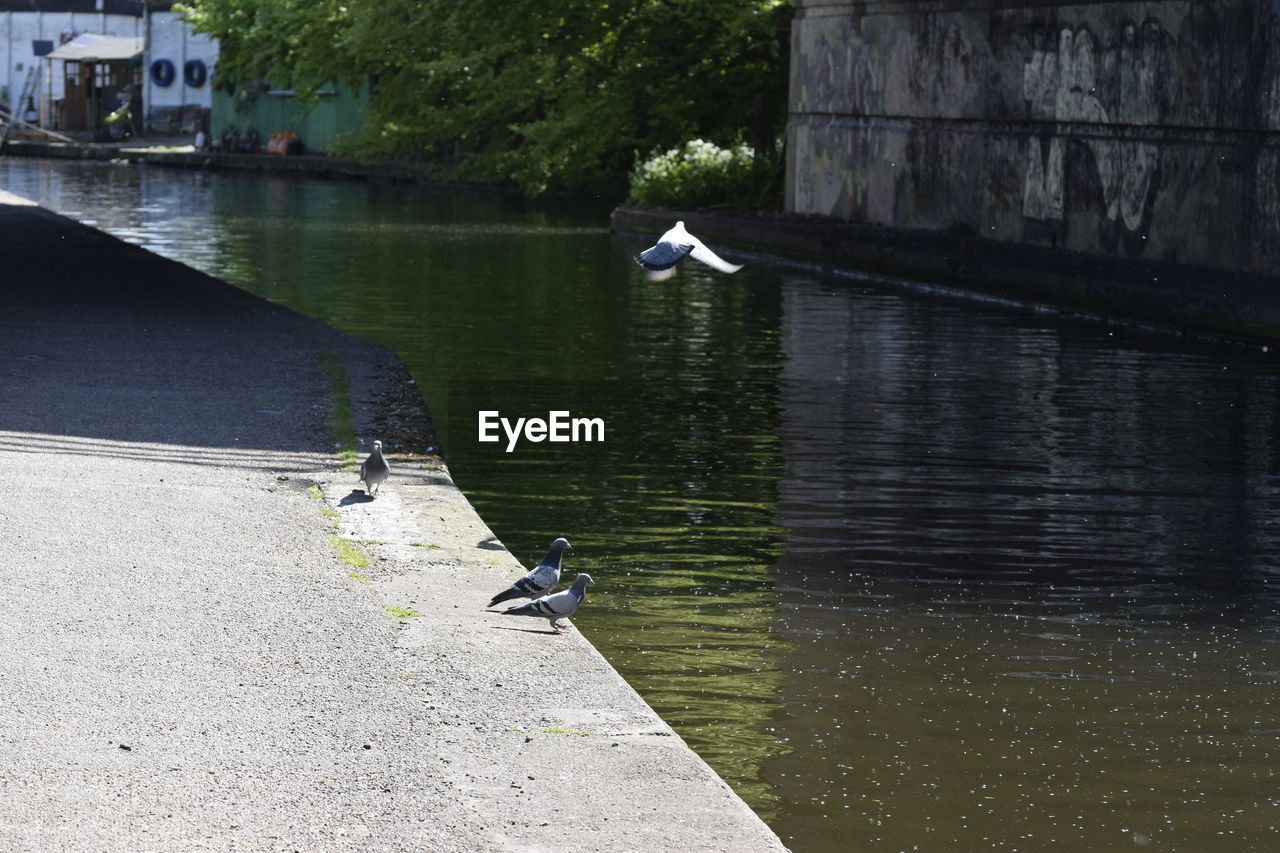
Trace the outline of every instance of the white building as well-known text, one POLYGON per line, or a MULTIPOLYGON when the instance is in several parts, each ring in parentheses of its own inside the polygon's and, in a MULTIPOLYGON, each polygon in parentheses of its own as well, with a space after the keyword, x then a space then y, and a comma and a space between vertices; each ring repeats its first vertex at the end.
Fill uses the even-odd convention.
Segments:
POLYGON ((122 36, 143 36, 143 10, 141 0, 0 0, 0 108, 12 107, 23 113, 33 105, 43 117, 48 116, 52 100, 63 96, 63 80, 54 80, 53 64, 41 59, 60 45, 85 32, 122 36), (27 102, 19 103, 24 90, 28 93, 27 102))
POLYGON ((180 132, 211 107, 211 78, 219 49, 207 36, 193 34, 171 10, 172 3, 149 0, 0 0, 0 109, 16 108, 21 119, 34 107, 43 126, 58 126, 66 93, 67 75, 77 69, 43 58, 63 44, 84 33, 144 38, 146 48, 133 77, 141 92, 143 119, 147 128, 163 132, 180 132))
POLYGON ((212 105, 212 77, 219 50, 216 42, 206 35, 193 33, 171 9, 173 2, 147 2, 145 33, 147 46, 145 58, 146 70, 143 87, 143 102, 147 128, 161 133, 194 132, 193 124, 201 120, 193 114, 197 107, 206 117, 212 105), (161 86, 168 78, 168 69, 172 69, 172 82, 161 86))

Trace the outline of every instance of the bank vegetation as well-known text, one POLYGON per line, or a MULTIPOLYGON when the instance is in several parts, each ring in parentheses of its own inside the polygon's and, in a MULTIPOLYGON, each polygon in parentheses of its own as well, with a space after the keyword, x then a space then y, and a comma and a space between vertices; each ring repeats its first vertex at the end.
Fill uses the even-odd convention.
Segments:
POLYGON ((791 3, 786 0, 513 0, 192 0, 185 10, 194 28, 218 39, 221 51, 216 80, 233 85, 259 80, 286 85, 306 98, 337 82, 354 88, 371 81, 372 95, 362 128, 339 139, 333 154, 421 163, 450 180, 515 183, 532 195, 553 187, 622 195, 636 166, 697 139, 728 151, 748 150, 759 163, 776 163, 785 117, 791 3))

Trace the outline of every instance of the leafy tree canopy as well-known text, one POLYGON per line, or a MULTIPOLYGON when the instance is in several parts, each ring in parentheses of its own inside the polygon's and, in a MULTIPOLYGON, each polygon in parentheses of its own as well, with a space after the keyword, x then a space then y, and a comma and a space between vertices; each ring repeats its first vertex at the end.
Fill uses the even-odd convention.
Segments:
POLYGON ((446 169, 450 177, 483 181, 514 180, 532 194, 554 185, 619 191, 637 157, 699 137, 725 146, 744 142, 769 155, 784 125, 791 6, 787 0, 466 0, 194 0, 186 10, 193 27, 220 40, 219 79, 235 83, 268 79, 308 94, 338 80, 353 86, 372 78, 373 97, 363 130, 339 143, 343 153, 427 162, 446 169))

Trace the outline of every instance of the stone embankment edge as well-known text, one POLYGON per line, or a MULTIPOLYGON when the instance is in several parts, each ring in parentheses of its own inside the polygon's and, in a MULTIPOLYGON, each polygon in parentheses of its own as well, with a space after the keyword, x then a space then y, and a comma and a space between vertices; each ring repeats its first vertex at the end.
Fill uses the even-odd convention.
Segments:
POLYGON ((679 220, 711 246, 726 249, 731 258, 760 260, 831 273, 863 281, 941 293, 1039 313, 1082 319, 1147 332, 1265 347, 1280 341, 1280 289, 1270 277, 1217 271, 1167 262, 1100 258, 1055 248, 1026 246, 955 232, 923 232, 856 224, 828 218, 728 212, 646 209, 623 206, 612 211, 612 232, 656 237, 679 220))
MULTIPOLYGON (((349 364, 352 398, 365 401, 354 425, 360 436, 390 436, 393 475, 373 501, 366 499, 353 471, 314 474, 329 509, 338 513, 342 535, 369 552, 368 585, 393 612, 423 613, 403 618, 397 646, 405 672, 422 672, 448 661, 466 661, 473 671, 451 675, 463 687, 443 703, 428 689, 441 683, 423 680, 424 700, 462 720, 485 720, 483 727, 464 724, 457 730, 459 760, 482 755, 501 756, 497 770, 472 766, 467 781, 481 795, 475 806, 496 827, 509 826, 511 835, 495 834, 501 849, 526 849, 528 828, 573 820, 589 841, 558 838, 544 849, 755 851, 787 849, 773 831, 657 713, 576 627, 557 637, 542 619, 507 620, 484 607, 489 597, 528 570, 500 542, 454 482, 444 461, 418 447, 406 454, 395 452, 416 437, 434 435, 429 413, 406 369, 395 355, 386 350, 383 364, 349 364), (565 786, 554 805, 528 796, 512 801, 508 779, 513 775, 527 785, 565 763, 577 768, 557 780, 565 786), (575 815, 575 804, 595 819, 575 815), (582 754, 569 760, 565 747, 582 754)), ((607 593, 609 575, 598 572, 583 612, 607 593)), ((567 554, 562 582, 576 576, 574 552, 567 554)))

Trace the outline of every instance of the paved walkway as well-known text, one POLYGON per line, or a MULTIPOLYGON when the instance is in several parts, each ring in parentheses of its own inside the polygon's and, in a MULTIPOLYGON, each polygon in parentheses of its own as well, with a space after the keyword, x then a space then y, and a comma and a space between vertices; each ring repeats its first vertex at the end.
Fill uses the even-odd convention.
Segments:
POLYGON ((774 850, 782 846, 752 812, 657 718, 580 635, 552 636, 531 623, 518 630, 481 610, 488 596, 522 571, 457 492, 443 467, 427 458, 405 462, 375 502, 362 500, 354 475, 337 471, 327 400, 335 389, 319 365, 326 356, 346 365, 359 433, 390 429, 387 412, 412 420, 417 402, 397 359, 185 267, 0 194, 0 581, 0 848, 7 850, 341 849, 520 850, 774 850), (368 543, 369 569, 344 564, 329 541, 335 535, 368 543), (398 622, 385 606, 407 607, 424 614, 398 622))

